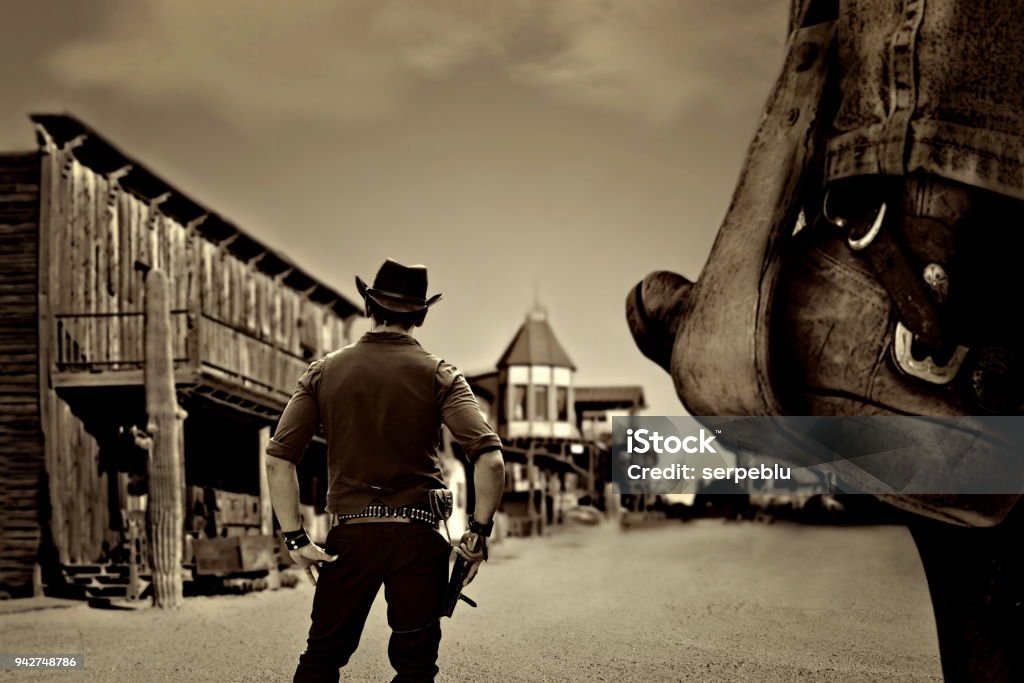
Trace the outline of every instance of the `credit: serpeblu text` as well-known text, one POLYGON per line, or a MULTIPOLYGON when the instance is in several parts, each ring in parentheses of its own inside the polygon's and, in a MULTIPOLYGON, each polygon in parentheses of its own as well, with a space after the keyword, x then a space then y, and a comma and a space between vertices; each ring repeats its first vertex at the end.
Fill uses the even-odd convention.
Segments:
POLYGON ((676 463, 665 467, 644 467, 636 464, 628 466, 626 474, 632 480, 732 480, 735 484, 745 480, 759 479, 761 480, 776 479, 786 480, 791 479, 791 468, 778 465, 763 465, 752 467, 704 467, 699 469, 693 466, 676 463))

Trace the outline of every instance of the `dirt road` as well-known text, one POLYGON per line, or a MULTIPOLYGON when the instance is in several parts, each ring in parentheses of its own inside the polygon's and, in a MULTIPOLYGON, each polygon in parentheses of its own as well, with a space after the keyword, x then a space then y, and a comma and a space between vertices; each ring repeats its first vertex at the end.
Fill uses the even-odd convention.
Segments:
MULTIPOLYGON (((938 653, 924 578, 907 531, 898 527, 833 528, 705 521, 621 532, 612 525, 571 529, 543 539, 510 539, 501 544, 469 592, 481 605, 476 611, 461 604, 453 621, 445 620, 440 664, 444 681, 774 681, 940 680, 938 653)), ((65 681, 288 681, 307 629, 311 587, 302 588, 247 595, 189 599, 178 613, 100 611, 81 606, 0 617, 0 651, 11 653, 83 653, 86 672, 0 672, 0 680, 65 681)), ((358 650, 346 672, 352 681, 387 681, 392 674, 386 659, 387 626, 380 596, 358 650)))

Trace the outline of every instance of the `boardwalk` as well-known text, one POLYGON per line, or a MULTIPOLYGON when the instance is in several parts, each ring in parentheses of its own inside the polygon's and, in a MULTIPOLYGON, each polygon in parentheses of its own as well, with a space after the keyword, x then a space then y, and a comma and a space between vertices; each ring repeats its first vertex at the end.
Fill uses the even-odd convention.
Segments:
MULTIPOLYGON (((481 603, 477 611, 461 605, 453 623, 445 622, 441 681, 787 680, 938 680, 940 671, 926 588, 908 533, 899 527, 819 528, 788 525, 730 524, 710 520, 620 532, 611 525, 571 530, 545 539, 511 540, 501 545, 469 593, 481 603)), ((0 639, 6 652, 84 652, 91 681, 217 680, 222 681, 287 681, 306 628, 311 588, 190 600, 180 613, 113 613, 77 607, 0 616, 0 639)), ((350 665, 351 680, 388 681, 383 605, 379 601, 371 615, 361 648, 350 665)), ((75 674, 36 674, 31 679, 69 681, 75 674)), ((22 678, 0 671, 0 681, 22 678)))

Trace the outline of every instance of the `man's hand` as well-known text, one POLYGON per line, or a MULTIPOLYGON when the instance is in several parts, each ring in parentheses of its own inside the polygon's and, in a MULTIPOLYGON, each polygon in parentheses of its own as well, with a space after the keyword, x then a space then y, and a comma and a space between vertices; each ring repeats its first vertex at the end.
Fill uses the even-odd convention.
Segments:
POLYGON ((462 537, 457 545, 454 546, 454 550, 457 555, 470 563, 463 586, 469 585, 477 574, 481 563, 486 559, 486 539, 478 534, 471 532, 466 532, 462 537))
POLYGON ((326 553, 325 549, 311 542, 310 543, 296 550, 289 551, 292 560, 304 570, 311 584, 316 586, 320 570, 319 565, 320 562, 334 562, 339 557, 336 555, 330 555, 326 553), (312 572, 316 568, 316 575, 312 572))

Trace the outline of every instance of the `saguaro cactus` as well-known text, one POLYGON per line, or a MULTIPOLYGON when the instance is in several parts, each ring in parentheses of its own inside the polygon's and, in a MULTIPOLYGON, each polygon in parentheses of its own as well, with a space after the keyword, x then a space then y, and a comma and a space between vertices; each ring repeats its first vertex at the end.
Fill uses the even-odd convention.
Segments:
POLYGON ((167 279, 162 271, 153 269, 146 276, 145 345, 145 390, 148 430, 152 440, 149 449, 149 506, 148 525, 150 557, 155 606, 163 608, 178 608, 183 600, 183 587, 181 574, 183 521, 183 446, 181 422, 186 414, 177 403, 174 380, 173 353, 167 279))

